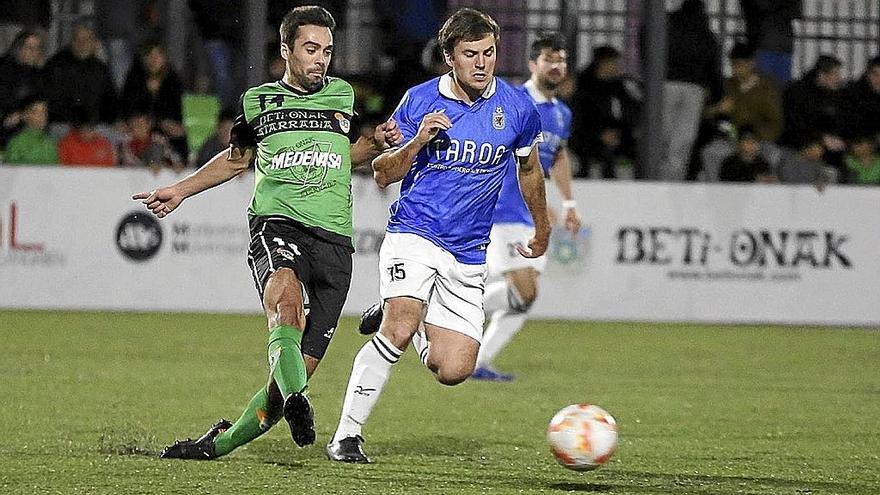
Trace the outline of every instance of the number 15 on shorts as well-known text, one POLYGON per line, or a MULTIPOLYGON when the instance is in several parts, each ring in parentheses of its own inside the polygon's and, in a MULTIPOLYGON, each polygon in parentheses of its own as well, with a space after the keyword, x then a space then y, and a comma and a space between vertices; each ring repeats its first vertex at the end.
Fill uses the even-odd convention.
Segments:
POLYGON ((403 280, 407 277, 404 268, 404 263, 394 263, 394 264, 386 268, 389 273, 390 278, 391 282, 403 280))

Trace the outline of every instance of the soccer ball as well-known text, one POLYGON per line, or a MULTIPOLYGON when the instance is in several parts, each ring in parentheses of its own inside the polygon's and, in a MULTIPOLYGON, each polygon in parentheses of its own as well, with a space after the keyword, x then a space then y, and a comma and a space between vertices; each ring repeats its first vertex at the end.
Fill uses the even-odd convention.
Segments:
POLYGON ((617 426, 613 416, 598 406, 586 404, 575 404, 563 408, 551 419, 547 432, 547 440, 556 459, 564 467, 579 471, 593 470, 607 462, 614 452, 617 444, 617 426))

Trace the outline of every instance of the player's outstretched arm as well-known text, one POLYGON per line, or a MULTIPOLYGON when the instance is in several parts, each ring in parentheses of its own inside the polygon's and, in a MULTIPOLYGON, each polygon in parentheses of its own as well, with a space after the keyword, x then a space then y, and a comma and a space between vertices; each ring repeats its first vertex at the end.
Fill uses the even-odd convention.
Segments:
POLYGON ((566 146, 562 145, 558 151, 554 160, 554 163, 550 170, 550 175, 560 193, 562 199, 563 219, 566 230, 575 235, 580 231, 581 225, 581 220, 576 209, 576 203, 573 198, 571 189, 572 179, 572 174, 570 162, 566 146))
POLYGON ((132 195, 132 199, 140 201, 158 217, 162 218, 176 209, 184 199, 225 182, 247 170, 249 164, 254 154, 253 150, 248 148, 243 151, 231 145, 229 150, 220 152, 216 155, 197 171, 185 178, 169 186, 163 187, 150 192, 143 192, 132 195))
POLYGON ((401 147, 391 151, 383 153, 373 160, 372 165, 374 179, 381 189, 403 179, 406 175, 420 150, 441 131, 451 128, 452 123, 448 116, 442 111, 428 113, 423 118, 416 135, 401 147))
POLYGON ((547 211, 546 196, 543 173, 538 154, 537 147, 533 147, 527 158, 517 157, 519 168, 519 177, 520 189, 535 224, 535 235, 528 243, 529 252, 517 245, 518 252, 523 256, 529 258, 535 258, 543 255, 546 251, 549 243, 550 227, 547 211))
POLYGON ((375 128, 372 136, 368 137, 360 136, 356 142, 351 145, 351 159, 353 168, 368 164, 382 152, 392 147, 399 146, 404 138, 395 120, 390 119, 375 128))

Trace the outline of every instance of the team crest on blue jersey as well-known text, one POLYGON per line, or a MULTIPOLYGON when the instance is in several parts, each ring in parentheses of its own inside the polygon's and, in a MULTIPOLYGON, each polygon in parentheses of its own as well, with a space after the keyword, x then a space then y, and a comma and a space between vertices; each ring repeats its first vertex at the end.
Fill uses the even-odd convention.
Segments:
POLYGON ((505 116, 503 110, 501 106, 497 106, 493 114, 492 121, 494 129, 500 130, 504 129, 505 125, 505 116))

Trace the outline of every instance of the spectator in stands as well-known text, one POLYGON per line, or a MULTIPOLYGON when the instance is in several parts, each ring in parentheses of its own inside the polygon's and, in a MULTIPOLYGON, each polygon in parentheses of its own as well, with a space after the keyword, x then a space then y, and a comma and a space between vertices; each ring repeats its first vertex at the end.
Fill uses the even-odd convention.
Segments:
POLYGON ((770 171, 770 166, 761 153, 761 144, 756 130, 748 126, 744 126, 739 129, 736 152, 725 159, 720 166, 719 174, 719 180, 725 182, 770 182, 775 180, 770 171))
POLYGON ((155 0, 95 0, 94 8, 97 32, 100 37, 104 42, 107 52, 107 62, 116 88, 122 90, 127 74, 136 54, 136 49, 149 37, 151 24, 149 20, 155 16, 154 9, 160 8, 155 0))
POLYGON ((872 134, 865 133, 855 137, 850 142, 850 151, 846 159, 846 174, 843 182, 854 184, 880 185, 880 156, 877 151, 877 144, 876 137, 872 134))
POLYGON ((74 27, 72 43, 68 47, 55 54, 47 63, 45 69, 46 82, 51 80, 54 84, 47 84, 46 89, 49 105, 49 113, 50 121, 67 123, 71 122, 71 109, 77 104, 83 104, 92 115, 96 115, 100 122, 112 124, 117 116, 117 96, 108 66, 97 57, 98 41, 93 30, 85 24, 78 24, 74 27))
POLYGON ((797 144, 797 153, 789 149, 784 149, 777 168, 777 175, 780 182, 788 184, 813 184, 820 190, 825 186, 823 185, 831 180, 827 172, 828 165, 822 161, 825 152, 822 135, 816 133, 806 133, 797 144))
POLYGON ((791 70, 794 39, 792 21, 801 16, 802 8, 802 0, 739 0, 749 46, 756 51, 757 66, 759 71, 775 80, 779 87, 784 87, 791 79, 791 70))
POLYGON ((234 119, 236 115, 234 111, 228 110, 224 110, 219 116, 216 133, 209 138, 201 147, 193 165, 199 168, 205 164, 218 153, 228 148, 234 119))
POLYGON ((158 130, 163 133, 178 155, 185 158, 188 154, 185 130, 182 123, 182 85, 178 76, 169 63, 166 51, 162 45, 152 42, 145 45, 139 59, 133 63, 127 77, 123 92, 125 116, 144 112, 150 115, 158 130))
POLYGON ((9 136, 21 127, 21 114, 16 111, 25 99, 42 94, 43 86, 42 66, 44 61, 43 46, 43 37, 40 32, 33 30, 23 30, 13 41, 8 51, 0 61, 0 119, 2 119, 2 131, 0 131, 0 145, 6 142, 9 136))
POLYGON ((616 165, 623 162, 630 162, 634 159, 635 147, 634 131, 638 118, 640 101, 628 90, 622 75, 620 51, 610 46, 599 46, 593 50, 591 63, 577 77, 576 87, 572 100, 573 117, 572 134, 569 144, 570 149, 578 156, 581 166, 577 173, 577 177, 589 177, 591 165, 598 164, 603 178, 616 178, 616 165))
POLYGON ((820 55, 813 69, 806 73, 803 78, 793 83, 786 89, 783 100, 785 121, 785 127, 780 143, 798 149, 804 136, 817 133, 821 135, 826 152, 826 161, 840 168, 845 150, 845 143, 842 138, 844 128, 845 105, 841 88, 843 82, 840 59, 829 55, 820 55))
POLYGON ((242 41, 244 11, 243 2, 236 0, 187 0, 194 20, 204 41, 204 45, 211 71, 215 94, 220 99, 222 108, 233 108, 237 104, 242 84, 237 81, 233 68, 237 66, 236 61, 241 58, 239 54, 242 41))
POLYGON ((33 97, 22 103, 22 119, 24 126, 17 134, 10 139, 4 157, 5 162, 13 164, 43 165, 58 164, 58 157, 56 144, 46 131, 48 120, 48 110, 47 101, 33 97))
POLYGON ((61 165, 82 166, 107 167, 116 165, 116 160, 112 144, 108 139, 96 131, 95 126, 96 120, 83 105, 77 105, 71 111, 71 128, 58 144, 58 152, 61 165))
POLYGON ((122 166, 141 167, 149 167, 155 172, 167 167, 180 172, 184 167, 184 163, 180 156, 176 154, 164 135, 154 131, 154 123, 149 113, 142 112, 135 112, 126 119, 126 138, 127 142, 123 143, 120 153, 120 158, 122 166))
POLYGON ((667 59, 667 80, 664 87, 664 100, 663 104, 665 155, 659 176, 663 180, 681 181, 685 179, 692 148, 697 133, 705 103, 714 103, 720 99, 722 92, 721 60, 719 44, 709 27, 707 14, 702 0, 684 0, 680 8, 669 15, 667 59))
POLYGON ((848 136, 855 136, 869 134, 880 140, 880 55, 870 60, 865 72, 861 78, 849 85, 844 92, 844 99, 848 108, 845 118, 849 128, 848 136))
POLYGON ((755 135, 764 148, 774 148, 782 132, 783 124, 782 98, 774 83, 768 78, 756 71, 753 51, 746 43, 735 43, 730 53, 732 76, 724 83, 724 97, 716 104, 707 108, 706 117, 713 129, 712 136, 701 152, 701 164, 706 180, 715 180, 714 172, 718 170, 721 161, 735 151, 737 145, 735 137, 747 125, 751 134, 755 135))

